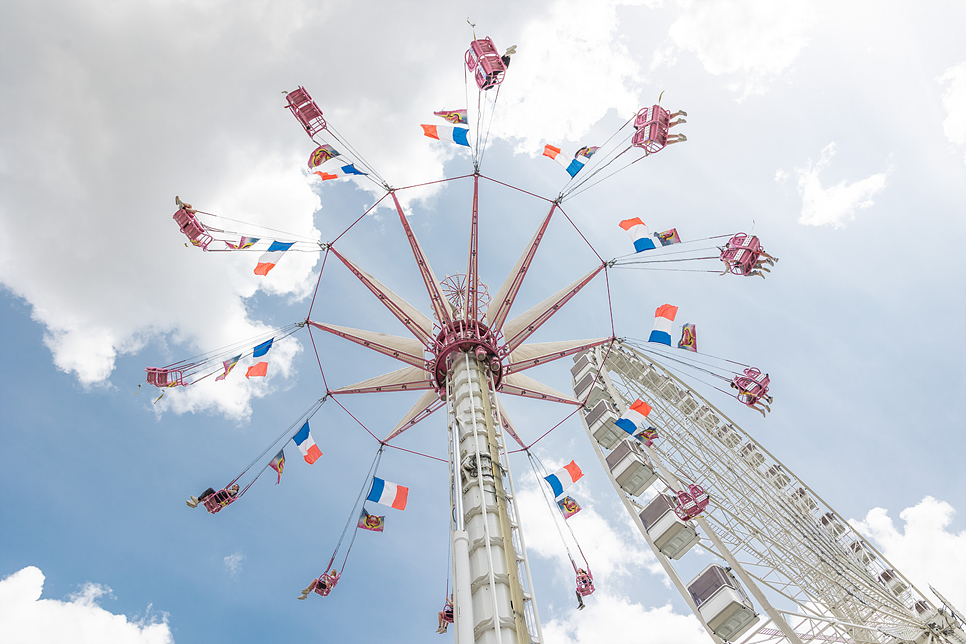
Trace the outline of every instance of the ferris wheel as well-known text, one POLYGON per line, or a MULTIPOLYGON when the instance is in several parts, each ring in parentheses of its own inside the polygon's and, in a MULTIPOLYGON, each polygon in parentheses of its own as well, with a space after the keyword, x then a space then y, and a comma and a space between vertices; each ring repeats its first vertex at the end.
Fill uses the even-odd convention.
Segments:
MULTIPOLYGON (((404 509, 409 489, 377 478, 380 461, 400 435, 445 407, 448 455, 449 477, 453 592, 439 613, 440 633, 453 623, 457 643, 540 644, 544 641, 508 455, 510 439, 530 456, 535 470, 542 467, 530 449, 574 414, 580 416, 603 466, 625 506, 678 590, 715 642, 824 641, 889 644, 963 643, 961 618, 947 602, 938 610, 808 487, 735 424, 660 363, 648 346, 617 338, 613 316, 598 338, 528 343, 529 339, 582 290, 619 268, 647 270, 663 262, 724 262, 726 274, 765 277, 771 257, 754 236, 729 232, 725 246, 688 247, 674 230, 652 235, 638 218, 619 223, 633 240, 635 253, 605 261, 562 207, 566 200, 686 137, 670 130, 685 120, 658 104, 643 108, 601 146, 584 146, 573 156, 548 143, 543 154, 559 163, 571 177, 555 198, 542 197, 481 173, 491 121, 515 46, 501 56, 490 38, 475 38, 465 56, 467 86, 476 90, 477 104, 434 113, 452 125, 421 125, 427 137, 470 148, 473 173, 436 182, 472 181, 466 263, 438 280, 398 195, 418 186, 392 187, 327 120, 306 89, 288 92, 286 105, 315 145, 307 168, 322 181, 346 178, 373 182, 384 194, 330 243, 202 212, 177 198, 176 223, 192 244, 204 251, 263 251, 254 272, 265 277, 289 251, 322 253, 319 284, 327 267, 342 265, 402 324, 411 337, 335 325, 312 302, 305 319, 252 339, 164 367, 147 369, 147 383, 165 390, 228 377, 238 362, 252 358, 247 377, 265 376, 272 344, 306 328, 315 350, 314 330, 332 335, 403 363, 402 368, 352 384, 331 385, 316 349, 326 392, 227 485, 188 500, 215 515, 239 500, 269 466, 282 476, 285 444, 293 440, 310 464, 321 455, 309 431, 310 418, 328 401, 340 407, 376 440, 376 453, 346 526, 321 574, 299 597, 335 592, 359 529, 379 530, 381 518, 369 515, 367 501, 404 509), (479 209, 480 182, 528 194, 543 203, 534 234, 493 296, 480 279, 480 226, 489 223, 479 209), (422 284, 430 315, 397 294, 346 254, 342 238, 367 224, 366 215, 382 203, 394 210, 422 284), (551 225, 571 228, 596 256, 582 276, 523 312, 514 305, 551 225), (419 392, 413 407, 381 438, 352 413, 354 394, 419 392), (565 405, 569 415, 535 439, 521 434, 506 413, 502 397, 515 396, 565 405), (524 374, 527 369, 572 356, 575 396, 560 392, 524 374), (721 558, 686 584, 674 564, 698 546, 721 558)), ((753 367, 728 379, 738 401, 765 413, 770 378, 753 367)), ((595 592, 591 567, 577 545, 578 555, 572 555, 578 601, 595 592)), ((544 493, 555 512, 561 490, 557 474, 546 475, 554 496, 544 493)), ((667 304, 659 310, 657 328, 675 317, 667 304)), ((581 472, 573 462, 559 475, 575 482, 581 472)))
POLYGON ((579 356, 572 370, 578 397, 588 402, 581 414, 593 446, 629 514, 684 600, 714 640, 747 643, 784 641, 796 644, 808 641, 930 644, 964 642, 961 614, 939 595, 939 609, 805 483, 740 427, 663 365, 661 351, 640 343, 618 340, 611 349, 596 348, 579 356), (650 438, 634 441, 617 425, 622 415, 638 400, 649 405, 650 438), (719 558, 690 580, 681 576, 674 562, 682 560, 697 545, 719 558))

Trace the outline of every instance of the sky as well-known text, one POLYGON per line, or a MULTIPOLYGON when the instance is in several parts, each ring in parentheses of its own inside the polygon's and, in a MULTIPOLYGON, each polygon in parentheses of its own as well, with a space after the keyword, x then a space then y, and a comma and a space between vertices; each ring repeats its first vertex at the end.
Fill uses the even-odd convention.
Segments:
MULTIPOLYGON (((230 480, 325 392, 314 350, 304 330, 272 350, 269 378, 253 383, 240 375, 158 395, 142 385, 145 366, 161 366, 305 319, 318 281, 314 319, 401 335, 405 331, 343 268, 327 265, 319 282, 320 255, 290 252, 265 279, 252 274, 255 254, 204 253, 189 247, 171 219, 176 194, 203 210, 328 242, 380 196, 365 180, 314 181, 302 169, 313 146, 284 107, 283 91, 306 86, 337 130, 395 187, 471 173, 466 154, 421 136, 434 111, 466 104, 462 57, 472 35, 467 16, 501 48, 519 46, 497 104, 482 173, 552 200, 568 176, 540 153, 547 142, 569 150, 601 144, 641 107, 655 103, 687 111, 686 143, 668 148, 563 204, 576 226, 605 258, 629 252, 618 220, 638 216, 657 230, 675 227, 686 240, 751 230, 780 262, 766 281, 681 272, 611 271, 616 335, 645 338, 656 306, 672 302, 697 329, 701 351, 756 365, 771 374, 775 403, 767 420, 695 381, 695 389, 724 410, 865 535, 922 590, 930 583, 963 608, 966 558, 963 330, 966 325, 966 267, 958 245, 966 227, 966 50, 957 28, 966 18, 963 3, 704 1, 371 2, 169 2, 9 1, 0 9, 0 285, 3 354, 0 492, 0 633, 8 642, 190 642, 331 639, 414 642, 431 638, 448 584, 448 499, 446 464, 396 450, 384 454, 379 476, 412 488, 406 512, 387 510, 386 532, 359 534, 337 593, 300 602, 294 597, 329 561, 378 444, 339 406, 327 403, 311 422, 324 457, 309 467, 292 448, 281 484, 263 475, 239 503, 214 517, 183 506, 187 496, 230 480)), ((598 589, 580 614, 574 610, 569 563, 525 457, 510 457, 547 642, 633 641, 698 643, 706 637, 623 512, 577 420, 571 418, 533 448, 548 467, 576 459, 586 473, 573 492, 585 509, 570 522, 594 569, 598 589)), ((399 193, 438 277, 464 271, 471 185, 466 179, 399 193)), ((545 203, 490 182, 481 189, 481 276, 494 292, 546 213, 545 203)), ((379 206, 340 241, 340 250, 427 314, 429 310, 395 213, 379 206)), ((594 259, 576 233, 558 220, 550 230, 519 299, 519 313, 593 268, 594 259)), ((609 335, 606 291, 597 284, 573 300, 533 341, 609 335)), ((315 334, 329 386, 350 384, 395 368, 390 360, 315 334)), ((382 437, 415 401, 414 393, 348 399, 345 406, 382 437)), ((559 405, 513 400, 505 404, 525 439, 531 442, 570 413, 559 405)), ((437 414, 400 437, 399 446, 445 458, 445 424, 437 414)), ((533 377, 569 392, 569 361, 535 369, 533 377)))

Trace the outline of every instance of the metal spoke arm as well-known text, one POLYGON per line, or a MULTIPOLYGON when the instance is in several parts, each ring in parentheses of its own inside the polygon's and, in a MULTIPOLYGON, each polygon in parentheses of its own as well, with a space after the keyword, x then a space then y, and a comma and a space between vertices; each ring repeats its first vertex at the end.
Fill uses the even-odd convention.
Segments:
POLYGON ((351 273, 365 285, 389 310, 427 348, 434 346, 433 324, 431 320, 407 302, 350 261, 331 245, 329 250, 349 269, 351 273))
POLYGON ((430 299, 433 311, 443 328, 452 324, 453 320, 451 308, 443 293, 439 283, 436 279, 408 219, 402 209, 395 192, 391 192, 392 198, 408 241, 410 245, 420 273, 430 299))
POLYGON ((332 334, 411 365, 425 370, 429 370, 429 363, 424 357, 424 345, 417 340, 386 334, 349 328, 308 320, 307 324, 318 329, 332 334))
POLYGON ((506 280, 492 300, 491 309, 487 314, 488 324, 494 335, 499 334, 508 315, 511 307, 522 285, 524 279, 545 233, 558 204, 554 203, 550 210, 521 256, 511 271, 506 280))

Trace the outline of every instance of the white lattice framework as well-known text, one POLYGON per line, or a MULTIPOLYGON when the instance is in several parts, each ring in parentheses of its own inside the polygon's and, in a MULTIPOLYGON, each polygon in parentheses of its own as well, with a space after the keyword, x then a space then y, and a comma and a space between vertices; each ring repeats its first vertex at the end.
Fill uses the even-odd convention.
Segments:
MULTIPOLYGON (((661 438, 645 449, 660 472, 659 485, 678 491, 683 484, 698 483, 711 495, 711 505, 696 520, 703 547, 730 564, 766 616, 738 640, 743 644, 788 641, 792 642, 831 641, 876 644, 961 642, 962 632, 946 610, 939 612, 927 598, 802 480, 723 413, 699 395, 645 351, 618 341, 612 348, 598 347, 587 353, 595 365, 604 365, 587 398, 612 400, 622 414, 637 397, 653 406, 647 421, 657 428, 661 438)), ((703 620, 674 565, 648 540, 658 558, 714 641, 721 641, 703 620)), ((612 476, 616 488, 645 538, 648 534, 638 515, 644 504, 623 491, 612 476)), ((606 470, 605 452, 584 423, 606 470)))

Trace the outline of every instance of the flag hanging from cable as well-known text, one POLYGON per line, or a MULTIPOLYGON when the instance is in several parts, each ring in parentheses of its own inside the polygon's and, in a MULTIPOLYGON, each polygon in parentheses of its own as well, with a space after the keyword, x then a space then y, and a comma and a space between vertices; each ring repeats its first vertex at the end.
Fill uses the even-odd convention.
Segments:
POLYGON ((243 355, 239 355, 227 360, 223 361, 223 365, 225 370, 223 374, 220 375, 215 378, 216 381, 221 381, 225 379, 233 369, 239 361, 243 355))
POLYGON ((276 484, 280 483, 280 479, 284 469, 285 461, 284 450, 280 450, 278 454, 270 461, 269 465, 277 474, 277 482, 276 484))
POLYGON ((308 166, 310 169, 315 168, 332 159, 340 155, 341 154, 330 145, 324 144, 316 148, 312 153, 308 162, 308 166))
POLYGON ((682 330, 682 335, 677 347, 683 349, 688 350, 693 352, 697 352, 696 339, 696 328, 694 324, 684 323, 682 330))
POLYGON ((257 238, 242 236, 240 240, 237 244, 230 242, 225 242, 228 247, 233 250, 240 250, 247 249, 251 247, 260 240, 257 238))
POLYGON ((306 421, 302 428, 293 438, 293 440, 302 454, 305 461, 310 465, 314 463, 318 458, 322 456, 322 452, 315 442, 311 435, 308 421, 306 421))
POLYGON ((466 109, 459 109, 455 110, 448 110, 434 111, 434 115, 439 117, 455 125, 464 125, 468 123, 468 115, 466 109))
POLYGON ((657 247, 653 239, 650 235, 647 226, 642 222, 640 218, 633 218, 621 221, 619 225, 628 235, 634 244, 635 252, 641 252, 654 249, 657 247))
POLYGON ((554 493, 555 498, 561 496, 565 490, 571 486, 584 475, 573 459, 572 461, 559 470, 543 478, 547 481, 554 493))
POLYGON ((424 135, 430 138, 442 141, 448 141, 463 146, 469 147, 470 145, 468 138, 469 129, 462 127, 431 125, 423 124, 421 125, 424 135))
POLYGON ((255 346, 253 350, 253 359, 257 361, 246 371, 246 378, 257 377, 265 377, 267 373, 267 369, 268 365, 267 356, 273 345, 274 338, 255 346))
POLYGON ((357 526, 361 529, 376 532, 384 532, 385 516, 372 515, 363 508, 357 526))
POLYGON ((399 510, 405 510, 408 500, 409 488, 374 477, 373 482, 367 500, 389 506, 399 510))
POLYGON ((584 167, 585 162, 579 160, 562 151, 559 147, 547 144, 542 155, 554 160, 564 168, 572 178, 584 167))
POLYGON ((320 177, 322 181, 332 180, 333 179, 357 175, 361 176, 365 176, 367 173, 362 172, 355 168, 353 164, 349 164, 344 166, 329 168, 325 170, 317 171, 312 173, 320 177))
POLYGON ((566 496, 558 501, 556 502, 566 520, 573 516, 581 510, 581 508, 577 502, 570 496, 566 496))
POLYGON ((638 430, 652 410, 651 406, 639 398, 631 405, 628 409, 614 424, 630 434, 634 434, 638 430))
POLYGON ((671 335, 672 325, 679 307, 666 304, 656 309, 654 327, 647 341, 671 346, 671 335))
POLYGON ((281 258, 283 254, 293 246, 295 242, 286 243, 286 242, 273 241, 268 249, 259 259, 254 271, 256 275, 266 276, 276 265, 281 258))

